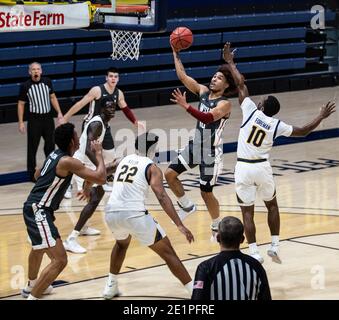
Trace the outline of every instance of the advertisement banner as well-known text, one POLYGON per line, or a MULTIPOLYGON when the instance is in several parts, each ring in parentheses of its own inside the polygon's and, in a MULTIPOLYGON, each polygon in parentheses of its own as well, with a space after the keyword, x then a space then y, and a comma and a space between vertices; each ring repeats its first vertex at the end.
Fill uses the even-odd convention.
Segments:
POLYGON ((68 29, 72 29, 88 27, 90 23, 89 11, 87 3, 75 3, 77 4, 61 5, 20 5, 8 6, 0 5, 0 32, 36 31, 68 29))

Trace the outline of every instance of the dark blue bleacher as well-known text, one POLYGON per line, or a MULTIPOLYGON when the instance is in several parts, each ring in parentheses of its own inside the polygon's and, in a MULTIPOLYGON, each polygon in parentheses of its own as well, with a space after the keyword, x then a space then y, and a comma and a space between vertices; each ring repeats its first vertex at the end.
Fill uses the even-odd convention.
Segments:
MULTIPOLYGON (((156 54, 140 55, 138 61, 114 61, 109 58, 81 59, 76 61, 76 72, 80 72, 100 70, 104 70, 112 66, 119 68, 130 69, 130 68, 143 67, 158 65, 167 65, 172 64, 172 53, 164 53, 162 54, 156 54)), ((238 58, 260 57, 269 56, 284 55, 304 53, 306 49, 306 43, 290 43, 288 44, 283 44, 267 45, 243 47, 239 48, 236 54, 238 58)), ((213 50, 183 51, 180 56, 183 63, 187 63, 217 61, 222 59, 222 49, 213 50)))
MULTIPOLYGON (((45 75, 55 77, 56 89, 59 93, 66 92, 76 96, 80 90, 86 89, 104 81, 104 76, 95 76, 113 64, 122 70, 120 84, 141 86, 145 83, 152 84, 157 87, 170 81, 177 81, 173 66, 173 59, 169 44, 169 34, 143 37, 141 44, 141 53, 139 61, 112 61, 109 56, 112 50, 112 45, 108 31, 65 30, 44 32, 0 33, 0 40, 2 47, 0 51, 0 60, 2 64, 0 75, 2 82, 0 86, 0 97, 12 97, 14 101, 18 92, 18 81, 27 78, 28 59, 33 60, 42 59, 43 71, 45 75), (132 68, 140 68, 140 72, 136 72, 132 68), (13 47, 13 43, 21 45, 13 47), (159 49, 161 53, 153 52, 159 49), (162 70, 158 70, 160 65, 162 70)), ((200 18, 173 19, 168 21, 168 32, 180 25, 186 25, 194 31, 194 42, 190 50, 181 52, 181 57, 189 74, 198 79, 206 79, 215 71, 222 61, 221 51, 223 44, 227 41, 234 43, 237 48, 236 57, 247 61, 240 60, 238 65, 243 73, 262 73, 283 70, 297 70, 305 68, 307 62, 305 38, 312 14, 307 11, 261 14, 223 16, 200 18), (199 67, 189 65, 199 63, 199 67), (281 58, 287 54, 286 60, 281 58), (209 46, 204 50, 204 46, 209 46), (248 41, 249 45, 245 46, 248 41)), ((326 11, 326 23, 335 19, 335 12, 326 11)), ((312 61, 320 60, 316 57, 312 61)))
MULTIPOLYGON (((192 31, 199 30, 221 29, 226 28, 252 27, 259 26, 278 25, 302 23, 309 25, 314 14, 309 11, 297 11, 295 12, 277 12, 257 14, 251 14, 228 16, 204 17, 169 20, 167 24, 167 29, 170 30, 174 29, 179 26, 184 25, 191 29, 192 31)), ((325 11, 325 17, 326 21, 333 21, 335 18, 335 12, 329 11, 325 11)))
POLYGON ((26 46, 22 46, 7 48, 0 48, 0 61, 8 61, 24 59, 36 59, 44 57, 51 57, 72 56, 74 48, 74 43, 66 43, 64 44, 56 44, 42 45, 26 46))
MULTIPOLYGON (((73 73, 73 67, 74 61, 64 61, 62 62, 42 63, 42 66, 44 75, 52 76, 55 75, 64 74, 68 75, 73 73)), ((18 78, 22 77, 23 78, 27 77, 28 73, 28 64, 18 65, 13 66, 1 67, 0 79, 5 79, 18 78)))
MULTIPOLYGON (((301 69, 305 67, 306 62, 306 58, 296 58, 294 59, 281 59, 266 61, 238 63, 239 70, 244 73, 254 73, 271 71, 284 70, 301 69)), ((131 85, 137 83, 149 83, 156 82, 158 83, 177 80, 177 77, 174 69, 169 70, 123 73, 120 76, 120 85, 131 85)), ((85 89, 93 86, 98 85, 104 81, 104 76, 100 76, 80 77, 82 76, 76 78, 76 89, 85 89)), ((217 66, 203 66, 199 67, 186 68, 186 72, 191 76, 197 78, 204 78, 208 75, 211 75, 217 71, 217 66)))

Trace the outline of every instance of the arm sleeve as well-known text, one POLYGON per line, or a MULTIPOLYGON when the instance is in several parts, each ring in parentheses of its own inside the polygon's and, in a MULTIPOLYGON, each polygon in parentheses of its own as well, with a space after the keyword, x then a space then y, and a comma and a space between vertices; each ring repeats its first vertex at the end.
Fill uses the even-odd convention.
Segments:
POLYGON ((194 300, 210 300, 210 290, 209 271, 206 264, 207 263, 202 262, 198 267, 195 276, 193 287, 193 291, 191 299, 194 300))
POLYGON ((187 112, 189 113, 195 118, 205 124, 208 124, 214 121, 214 119, 212 113, 208 112, 202 112, 196 109, 191 106, 188 107, 187 112))
POLYGON ((253 111, 257 110, 257 107, 255 103, 248 97, 246 97, 243 101, 240 107, 241 107, 243 115, 243 121, 246 121, 250 115, 251 115, 253 111))
POLYGON ((121 109, 126 117, 130 120, 133 124, 137 122, 137 120, 134 114, 131 109, 127 106, 126 107, 121 109))
POLYGON ((291 136, 291 135, 293 131, 293 126, 287 124, 282 121, 279 121, 277 125, 277 132, 276 137, 280 136, 284 136, 288 137, 291 136))
POLYGON ((27 87, 24 83, 20 85, 20 88, 18 100, 28 102, 27 89, 27 87))
POLYGON ((262 266, 259 267, 261 267, 260 278, 261 283, 259 288, 258 299, 259 300, 272 300, 271 295, 270 289, 266 273, 262 266))

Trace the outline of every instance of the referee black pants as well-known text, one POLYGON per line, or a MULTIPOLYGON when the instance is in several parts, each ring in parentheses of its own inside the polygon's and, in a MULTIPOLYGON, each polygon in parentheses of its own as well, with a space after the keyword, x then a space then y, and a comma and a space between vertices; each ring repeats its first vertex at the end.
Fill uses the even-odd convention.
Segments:
POLYGON ((40 138, 43 137, 45 143, 44 146, 44 152, 46 157, 55 149, 54 136, 54 129, 55 129, 53 117, 50 113, 46 114, 38 114, 30 113, 28 118, 27 129, 27 169, 30 179, 33 180, 36 166, 36 155, 40 141, 40 138))

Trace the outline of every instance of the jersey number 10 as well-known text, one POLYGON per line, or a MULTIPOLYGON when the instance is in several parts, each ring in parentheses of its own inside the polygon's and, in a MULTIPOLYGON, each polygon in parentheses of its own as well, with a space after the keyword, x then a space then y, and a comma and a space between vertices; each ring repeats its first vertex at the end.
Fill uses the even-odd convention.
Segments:
POLYGON ((124 165, 121 167, 121 171, 118 176, 117 181, 122 182, 133 183, 134 176, 135 176, 138 170, 138 168, 136 167, 130 167, 126 165, 124 165))
POLYGON ((250 143, 257 147, 259 147, 261 146, 266 135, 265 131, 261 129, 260 129, 256 126, 252 126, 252 129, 250 134, 247 140, 247 143, 250 143))

